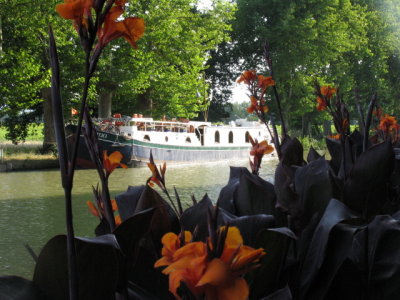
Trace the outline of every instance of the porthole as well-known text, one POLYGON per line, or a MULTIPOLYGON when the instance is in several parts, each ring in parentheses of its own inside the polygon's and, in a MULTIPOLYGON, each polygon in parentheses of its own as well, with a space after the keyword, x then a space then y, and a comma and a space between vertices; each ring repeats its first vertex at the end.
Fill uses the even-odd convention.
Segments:
POLYGON ((165 136, 165 142, 168 142, 168 136, 165 136))
POLYGON ((229 132, 228 141, 229 143, 233 143, 233 132, 231 131, 229 132))
POLYGON ((187 143, 191 143, 191 141, 190 137, 187 137, 185 141, 187 143))
POLYGON ((149 143, 150 139, 149 135, 145 135, 143 139, 144 141, 148 141, 149 143))

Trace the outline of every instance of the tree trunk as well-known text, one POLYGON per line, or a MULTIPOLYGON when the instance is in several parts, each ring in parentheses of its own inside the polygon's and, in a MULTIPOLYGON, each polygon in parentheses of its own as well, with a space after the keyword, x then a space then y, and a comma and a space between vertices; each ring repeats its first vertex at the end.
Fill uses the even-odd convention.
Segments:
POLYGON ((331 126, 331 121, 329 120, 325 120, 323 123, 323 133, 324 137, 330 136, 332 135, 331 126))
POLYGON ((51 89, 52 88, 48 87, 47 88, 43 88, 41 91, 42 98, 44 99, 43 106, 43 110, 44 132, 44 137, 43 146, 44 148, 50 146, 48 145, 53 145, 56 143, 55 136, 53 120, 52 102, 51 95, 51 89))
POLYGON ((355 88, 354 91, 355 101, 358 113, 359 119, 358 117, 359 130, 360 132, 364 132, 365 123, 364 114, 363 110, 360 103, 360 96, 357 88, 355 88))
POLYGON ((101 118, 107 118, 111 117, 111 111, 112 103, 113 91, 104 91, 99 95, 98 112, 98 117, 101 118))
POLYGON ((0 14, 0 59, 2 58, 3 54, 3 42, 2 27, 2 17, 0 14))

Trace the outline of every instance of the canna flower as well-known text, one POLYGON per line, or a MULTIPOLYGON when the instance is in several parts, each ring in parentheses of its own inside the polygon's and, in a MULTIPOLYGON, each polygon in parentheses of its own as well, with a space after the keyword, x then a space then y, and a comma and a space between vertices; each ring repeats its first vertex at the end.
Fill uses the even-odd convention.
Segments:
MULTIPOLYGON (((96 199, 97 205, 97 206, 90 201, 87 201, 86 203, 89 209, 90 213, 101 220, 105 217, 106 213, 105 212, 103 203, 100 199, 96 199)), ((118 211, 118 207, 115 199, 112 199, 111 202, 113 212, 118 211)), ((120 215, 116 215, 114 218, 116 226, 119 226, 122 222, 120 215)))
POLYGON ((158 185, 162 190, 165 190, 165 177, 166 167, 166 163, 165 161, 162 167, 160 167, 160 171, 158 171, 158 169, 156 165, 155 164, 152 154, 152 152, 150 152, 150 162, 148 163, 147 164, 152 173, 152 175, 147 181, 147 183, 151 186, 155 185, 154 184, 154 183, 158 185))
POLYGON ((256 71, 254 70, 247 70, 249 71, 244 71, 242 75, 241 75, 237 81, 237 83, 241 83, 243 82, 248 85, 249 85, 254 82, 257 78, 256 71))
POLYGON ((136 42, 143 36, 145 30, 145 26, 143 18, 131 17, 127 18, 121 21, 117 21, 124 11, 125 0, 119 0, 121 1, 116 1, 114 6, 110 10, 105 17, 104 23, 103 27, 98 30, 98 35, 99 41, 97 47, 101 49, 105 47, 109 42, 115 39, 120 37, 124 37, 132 46, 132 47, 137 48, 136 42))
POLYGON ((258 75, 258 87, 264 90, 270 86, 274 86, 275 85, 275 81, 273 80, 272 76, 270 76, 266 77, 262 75, 258 75))
POLYGON ((339 140, 341 138, 341 134, 337 134, 335 135, 331 135, 328 137, 332 139, 339 140))
POLYGON ((250 143, 252 144, 252 148, 250 152, 250 156, 254 156, 254 158, 253 163, 250 159, 250 164, 252 171, 253 174, 258 174, 258 171, 261 165, 262 160, 263 156, 272 153, 274 150, 274 148, 271 144, 270 146, 266 140, 265 140, 260 143, 258 143, 257 139, 253 140, 251 136, 249 136, 250 143))
POLYGON ((103 165, 106 173, 106 177, 107 177, 119 166, 123 168, 128 168, 126 164, 121 163, 122 158, 123 158, 122 154, 118 151, 116 151, 112 152, 108 157, 107 152, 107 150, 104 150, 103 153, 103 165))
POLYGON ((163 257, 155 263, 155 267, 165 265, 169 266, 161 272, 169 276, 169 290, 174 294, 177 299, 181 299, 177 292, 182 280, 196 297, 200 297, 204 296, 208 299, 231 300, 243 300, 248 298, 249 290, 246 280, 241 276, 245 273, 256 266, 259 261, 265 254, 263 248, 255 249, 243 245, 243 239, 237 227, 221 227, 218 233, 222 236, 225 234, 222 253, 218 256, 212 256, 212 249, 218 247, 218 245, 212 245, 209 239, 207 246, 205 242, 190 242, 178 249, 179 245, 179 240, 177 236, 172 233, 168 233, 164 236, 162 241, 164 246, 162 251, 163 257))
POLYGON ((256 112, 257 114, 263 112, 268 112, 269 109, 267 105, 265 105, 265 100, 260 101, 260 104, 257 103, 259 102, 257 98, 253 96, 250 96, 251 105, 247 108, 247 112, 250 113, 256 112))
POLYGON ((91 16, 91 9, 93 5, 93 0, 64 0, 64 3, 56 5, 56 10, 62 18, 73 20, 75 25, 78 27, 85 26, 87 29, 88 25, 87 19, 91 16))
POLYGON ((328 99, 332 98, 332 97, 336 92, 336 88, 332 88, 332 87, 328 85, 329 86, 322 86, 320 87, 320 91, 321 95, 327 98, 328 99))
POLYGON ((379 128, 381 130, 387 134, 394 129, 397 129, 399 125, 398 125, 396 120, 394 116, 391 116, 387 114, 385 114, 384 117, 383 117, 380 119, 379 128))
POLYGON ((322 111, 326 109, 328 105, 327 101, 324 99, 320 97, 317 97, 317 109, 318 111, 322 111))

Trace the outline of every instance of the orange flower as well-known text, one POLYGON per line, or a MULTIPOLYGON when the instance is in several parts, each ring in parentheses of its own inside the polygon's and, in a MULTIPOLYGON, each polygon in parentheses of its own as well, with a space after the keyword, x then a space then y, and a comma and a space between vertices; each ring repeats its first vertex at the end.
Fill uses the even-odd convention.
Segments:
POLYGON ((333 135, 329 136, 329 138, 337 140, 339 140, 341 136, 340 134, 335 134, 337 135, 333 135))
POLYGON ((262 75, 258 75, 258 86, 263 89, 265 89, 269 87, 269 86, 273 86, 275 85, 275 81, 273 80, 272 76, 270 76, 266 77, 262 75))
POLYGON ((328 85, 329 86, 321 86, 320 91, 321 95, 329 99, 336 93, 336 88, 332 88, 332 87, 328 85))
POLYGON ((86 203, 89 209, 89 210, 94 216, 99 217, 100 217, 100 214, 98 210, 92 202, 88 200, 86 203))
POLYGON ((387 134, 394 129, 398 129, 396 128, 398 127, 397 122, 394 116, 391 116, 387 114, 385 114, 383 118, 381 118, 379 126, 379 129, 383 131, 387 134))
POLYGON ((264 155, 272 153, 274 151, 274 147, 273 146, 268 144, 268 142, 264 140, 260 143, 258 143, 257 139, 253 140, 251 136, 249 136, 250 143, 252 144, 252 148, 250 152, 250 156, 254 156, 253 163, 250 159, 250 165, 253 174, 258 174, 258 171, 261 165, 262 159, 264 155))
POLYGON ((265 140, 260 143, 258 143, 257 138, 255 141, 253 141, 250 135, 250 141, 252 144, 252 148, 250 152, 250 155, 255 156, 263 156, 263 155, 272 153, 274 150, 274 148, 271 144, 270 146, 266 140, 265 140))
POLYGON ((237 227, 223 227, 219 229, 219 234, 224 231, 226 234, 222 254, 218 257, 210 257, 210 250, 217 246, 211 245, 208 241, 209 247, 203 242, 191 242, 178 249, 179 245, 179 239, 175 234, 169 233, 164 236, 162 241, 164 246, 163 251, 163 257, 155 263, 155 267, 166 265, 168 266, 162 273, 169 275, 169 288, 176 298, 180 299, 177 290, 183 280, 194 295, 200 297, 205 295, 206 299, 235 300, 247 299, 249 294, 249 289, 246 281, 240 276, 248 271, 250 267, 255 265, 265 253, 262 248, 256 249, 243 245, 243 239, 237 227))
POLYGON ((242 75, 241 75, 237 81, 237 83, 241 83, 243 82, 248 85, 249 85, 254 82, 257 78, 256 71, 254 70, 247 70, 249 71, 244 71, 242 75))
POLYGON ((116 226, 119 226, 122 222, 120 215, 116 215, 114 218, 116 226))
MULTIPOLYGON (((163 246, 162 253, 161 253, 163 257, 156 262, 155 267, 157 267, 166 266, 170 264, 174 261, 173 257, 176 251, 182 246, 180 236, 179 236, 174 233, 171 232, 164 235, 161 242, 162 242, 163 246)), ((186 244, 190 242, 192 238, 192 234, 188 231, 184 231, 184 244, 186 244)))
POLYGON ((327 102, 325 101, 326 100, 320 97, 317 97, 317 109, 318 111, 322 111, 326 109, 327 107, 327 102))
POLYGON ((108 157, 107 152, 107 150, 104 150, 103 153, 103 165, 106 172, 106 177, 107 177, 119 166, 123 168, 128 168, 126 164, 121 163, 122 158, 123 158, 122 154, 118 151, 116 151, 112 152, 108 157))
POLYGON ((256 97, 252 96, 250 96, 251 103, 249 107, 247 108, 247 112, 250 113, 257 112, 255 113, 265 112, 263 113, 268 112, 269 109, 267 105, 265 105, 265 100, 262 100, 259 106, 258 101, 256 97))
POLYGON ((104 24, 102 28, 100 28, 98 32, 99 42, 97 47, 102 48, 106 46, 109 42, 115 39, 120 37, 124 37, 134 48, 137 48, 136 42, 143 36, 145 30, 145 26, 143 18, 130 17, 125 19, 121 21, 116 21, 121 15, 124 11, 123 7, 126 1, 116 1, 114 6, 110 10, 105 17, 104 24))
POLYGON ((93 5, 93 0, 64 0, 64 3, 56 5, 56 10, 62 18, 73 20, 78 27, 83 25, 86 27, 88 26, 87 19, 91 14, 91 9, 93 5))
POLYGON ((157 167, 155 164, 152 154, 152 152, 150 152, 150 162, 148 163, 147 164, 152 173, 152 175, 147 181, 147 183, 151 186, 153 186, 154 182, 156 184, 163 190, 165 189, 165 177, 166 167, 166 163, 165 161, 162 167, 160 167, 160 172, 159 172, 157 167))

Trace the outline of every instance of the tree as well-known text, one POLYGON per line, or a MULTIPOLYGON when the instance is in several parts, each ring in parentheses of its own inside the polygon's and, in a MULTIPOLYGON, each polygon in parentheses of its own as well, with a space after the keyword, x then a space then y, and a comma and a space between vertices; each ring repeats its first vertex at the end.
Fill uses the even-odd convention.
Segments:
MULTIPOLYGON (((267 40, 273 57, 274 75, 281 98, 286 119, 292 128, 298 128, 321 117, 315 110, 315 97, 313 89, 314 81, 318 81, 322 84, 331 84, 339 87, 347 102, 353 104, 357 96, 361 105, 365 109, 373 92, 377 90, 382 101, 392 107, 398 93, 398 50, 393 42, 399 34, 398 28, 399 4, 393 0, 378 1, 370 0, 355 1, 349 0, 304 0, 298 1, 260 0, 238 0, 236 18, 233 22, 232 43, 225 46, 225 53, 221 52, 218 62, 229 62, 229 70, 217 76, 225 87, 232 84, 224 77, 228 73, 232 81, 245 69, 255 69, 260 73, 270 73, 263 59, 263 44, 267 40)), ((271 111, 275 111, 274 101, 270 101, 271 111)))
POLYGON ((80 62, 80 57, 71 46, 75 45, 74 30, 70 25, 63 22, 56 14, 54 8, 56 1, 45 0, 41 1, 12 1, 0 1, 0 10, 2 29, 2 54, 0 62, 0 77, 1 113, 9 116, 8 127, 8 136, 14 143, 25 139, 27 132, 27 125, 44 112, 45 138, 44 144, 55 142, 52 130, 50 87, 50 75, 48 57, 48 44, 47 33, 49 24, 53 24, 56 33, 63 65, 68 67, 63 74, 63 83, 66 91, 65 98, 71 99, 78 94, 78 82, 82 81, 81 71, 77 69, 80 62), (27 109, 33 110, 37 113, 25 114, 27 109))
POLYGON ((108 86, 102 85, 103 89, 109 92, 113 90, 113 107, 114 111, 130 114, 134 112, 139 112, 159 117, 163 116, 192 118, 205 108, 204 98, 208 97, 204 92, 204 85, 203 72, 207 67, 205 63, 210 56, 210 50, 215 49, 218 44, 227 40, 230 27, 227 23, 233 16, 234 6, 228 2, 220 0, 215 0, 211 9, 203 11, 198 10, 191 0, 172 1, 168 0, 153 0, 151 1, 142 1, 130 2, 127 11, 128 15, 134 14, 145 19, 146 25, 146 31, 144 37, 139 41, 137 50, 131 50, 126 45, 118 44, 108 57, 109 61, 104 60, 103 70, 99 73, 101 83, 105 77, 108 86), (107 71, 111 76, 104 75, 107 71))

